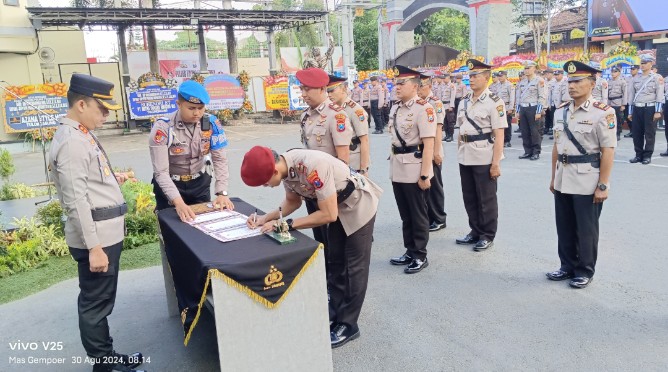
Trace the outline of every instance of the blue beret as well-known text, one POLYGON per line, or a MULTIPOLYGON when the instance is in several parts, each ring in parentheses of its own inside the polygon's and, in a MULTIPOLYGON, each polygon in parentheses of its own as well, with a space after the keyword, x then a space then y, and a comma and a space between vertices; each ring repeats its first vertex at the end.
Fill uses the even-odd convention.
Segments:
POLYGON ((187 80, 182 83, 179 87, 178 94, 185 100, 191 103, 200 104, 208 104, 210 101, 210 97, 204 86, 197 82, 193 80, 187 80))

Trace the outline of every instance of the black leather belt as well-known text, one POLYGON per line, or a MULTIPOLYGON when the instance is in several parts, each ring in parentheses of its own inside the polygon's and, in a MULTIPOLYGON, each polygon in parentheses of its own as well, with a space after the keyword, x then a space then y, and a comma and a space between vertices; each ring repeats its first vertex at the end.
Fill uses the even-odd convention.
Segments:
POLYGON ((461 137, 462 142, 473 142, 483 140, 491 140, 492 136, 491 133, 485 133, 481 134, 473 135, 462 134, 461 137))
POLYGON ((411 146, 396 146, 392 145, 392 153, 395 154, 407 154, 422 151, 422 147, 421 145, 411 146))
POLYGON ((355 190, 355 185, 352 181, 348 181, 347 185, 346 186, 343 190, 337 191, 337 204, 340 204, 348 198, 355 190))
POLYGON ((618 96, 614 97, 608 97, 608 100, 614 100, 623 98, 623 96, 618 96))
POLYGON ((447 104, 451 102, 452 101, 445 101, 442 103, 447 104))
POLYGON ((122 216, 127 213, 127 204, 123 203, 123 204, 111 207, 94 209, 91 212, 93 221, 100 221, 107 220, 122 216))
POLYGON ((186 182, 197 179, 206 173, 203 171, 201 171, 196 174, 192 175, 170 175, 170 177, 173 181, 186 182))
POLYGON ((600 161, 600 153, 595 153, 597 154, 577 155, 558 154, 558 162, 565 164, 589 163, 600 161))

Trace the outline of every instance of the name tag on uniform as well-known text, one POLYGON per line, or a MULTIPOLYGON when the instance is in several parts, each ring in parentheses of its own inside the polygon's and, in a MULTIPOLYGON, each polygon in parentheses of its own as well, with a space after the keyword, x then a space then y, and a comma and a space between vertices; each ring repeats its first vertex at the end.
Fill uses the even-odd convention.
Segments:
POLYGON ((582 120, 577 122, 578 124, 593 125, 593 122, 589 120, 582 120))

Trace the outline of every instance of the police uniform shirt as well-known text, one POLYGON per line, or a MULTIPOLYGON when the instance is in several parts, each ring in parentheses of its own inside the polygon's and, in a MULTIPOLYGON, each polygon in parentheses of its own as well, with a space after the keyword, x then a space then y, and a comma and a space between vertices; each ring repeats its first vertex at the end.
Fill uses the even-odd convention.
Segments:
MULTIPOLYGON (((456 126, 459 128, 460 135, 477 135, 479 134, 475 127, 467 120, 465 113, 481 128, 483 133, 491 133, 496 129, 503 129, 508 127, 506 116, 506 107, 504 101, 487 89, 474 101, 472 101, 472 94, 467 95, 461 102, 458 109, 456 126)), ((487 165, 492 163, 493 155, 493 143, 486 139, 470 142, 462 142, 458 148, 458 162, 463 165, 487 165)))
POLYGON ((507 80, 504 82, 500 82, 497 88, 497 92, 495 93, 505 104, 506 111, 513 110, 515 105, 515 94, 513 85, 507 80))
POLYGON ((595 86, 592 95, 595 100, 605 103, 607 103, 608 99, 608 82, 602 78, 598 78, 597 77, 595 86))
MULTIPOLYGON (((445 111, 444 106, 440 99, 438 99, 431 91, 427 99, 428 103, 434 108, 436 115, 436 124, 441 126, 444 122, 445 116, 445 111)), ((440 155, 442 159, 444 155, 443 151, 443 147, 441 141, 435 141, 434 155, 440 155)), ((434 129, 436 134, 437 125, 434 129)))
POLYGON ((608 104, 615 107, 626 106, 628 103, 628 91, 627 84, 626 80, 620 76, 616 79, 612 79, 608 84, 608 104))
POLYGON ((306 148, 325 152, 337 158, 336 146, 349 146, 353 134, 349 118, 345 111, 339 106, 333 103, 330 99, 327 99, 314 109, 312 108, 307 109, 302 115, 302 121, 303 125, 302 134, 302 142, 306 148))
POLYGON ((209 116, 212 130, 202 131, 199 122, 195 124, 187 124, 182 121, 178 111, 169 116, 155 121, 149 137, 149 147, 153 168, 155 181, 170 202, 181 196, 170 175, 194 175, 202 171, 205 166, 205 156, 210 153, 212 160, 215 179, 214 189, 216 194, 228 190, 228 182, 229 174, 227 156, 225 148, 228 143, 224 130, 218 120, 213 116, 209 116))
POLYGON ((352 92, 351 99, 357 103, 359 104, 361 101, 362 89, 357 85, 353 88, 352 92))
POLYGON ((370 98, 371 90, 368 85, 366 88, 362 88, 362 92, 361 97, 362 95, 362 101, 361 103, 363 107, 370 107, 370 98))
POLYGON ((451 83, 444 83, 441 92, 440 98, 444 105, 444 109, 446 110, 450 108, 454 108, 454 104, 456 87, 454 83, 450 82, 451 83))
MULTIPOLYGON (((436 122, 435 109, 426 101, 416 96, 406 102, 400 101, 394 105, 390 114, 389 124, 391 136, 391 143, 396 147, 402 147, 401 143, 395 134, 397 130, 405 142, 407 146, 417 146, 422 142, 422 138, 434 138, 436 130, 436 122)), ((421 175, 422 165, 423 158, 416 158, 414 153, 406 154, 390 154, 390 178, 392 182, 405 183, 417 183, 421 175)), ((429 166, 429 174, 424 175, 430 178, 433 176, 433 167, 429 166)))
POLYGON ((456 83, 455 96, 455 98, 461 98, 465 95, 468 88, 463 82, 458 82, 460 83, 456 83))
POLYGON ((71 119, 63 117, 50 145, 49 170, 50 176, 56 187, 58 196, 67 216, 64 233, 67 245, 72 248, 91 249, 96 246, 109 247, 124 240, 124 216, 101 221, 93 221, 91 210, 118 206, 125 203, 119 185, 112 171, 110 163, 98 145, 92 133, 83 125, 71 119))
POLYGON ((639 72, 633 80, 633 83, 629 89, 629 94, 628 99, 631 101, 629 110, 629 114, 632 115, 633 109, 633 105, 641 103, 655 103, 655 108, 657 112, 659 112, 665 99, 664 86, 663 78, 659 75, 651 72, 646 76, 645 76, 639 72))
POLYGON ((347 235, 351 235, 369 222, 376 212, 382 189, 365 177, 350 169, 346 164, 335 158, 320 152, 300 149, 295 149, 282 154, 288 168, 288 177, 282 181, 286 191, 294 193, 303 197, 322 201, 345 189, 350 180, 355 184, 355 191, 338 206, 338 217, 347 235))
POLYGON ((553 106, 558 107, 562 104, 571 100, 568 91, 568 83, 567 78, 564 77, 560 82, 555 79, 555 85, 552 92, 550 105, 553 106))
POLYGON ((384 96, 384 90, 380 83, 378 83, 374 86, 372 85, 370 96, 370 100, 376 100, 380 102, 378 104, 380 108, 381 107, 383 106, 383 103, 385 99, 384 96))
POLYGON ((384 104, 387 106, 389 106, 390 102, 390 93, 389 89, 386 85, 384 86, 383 87, 384 97, 385 99, 384 104))
MULTIPOLYGON (((665 100, 668 101, 668 76, 664 77, 664 90, 665 100)), ((664 121, 668 119, 664 118, 664 121)))
MULTIPOLYGON (((343 104, 343 108, 350 120, 351 126, 353 132, 352 137, 357 137, 358 138, 362 136, 368 135, 368 115, 364 109, 359 105, 355 103, 352 99, 348 98, 343 104)), ((350 150, 349 160, 349 165, 353 170, 361 170, 361 145, 357 144, 355 150, 350 150)))
POLYGON ((540 77, 536 75, 530 80, 526 79, 519 82, 519 88, 518 105, 525 105, 538 106, 537 113, 540 113, 547 103, 546 98, 545 81, 540 77))
MULTIPOLYGON (((558 154, 573 155, 577 156, 581 154, 573 143, 564 132, 563 110, 567 110, 568 126, 574 137, 584 148, 588 154, 600 153, 602 148, 613 148, 617 146, 616 131, 616 120, 615 111, 611 107, 596 101, 591 97, 576 109, 573 101, 563 107, 558 108, 555 113, 554 136, 558 154)), ((563 164, 557 161, 554 183, 554 189, 566 194, 593 195, 599 181, 600 168, 595 168, 589 163, 563 164)))

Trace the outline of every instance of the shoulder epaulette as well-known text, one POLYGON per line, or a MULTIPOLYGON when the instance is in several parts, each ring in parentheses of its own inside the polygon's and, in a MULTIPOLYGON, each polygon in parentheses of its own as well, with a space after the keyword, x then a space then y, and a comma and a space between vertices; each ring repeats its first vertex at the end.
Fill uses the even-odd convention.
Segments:
POLYGON ((160 117, 155 119, 155 122, 161 121, 165 122, 169 122, 171 120, 167 117, 160 117))
POLYGON ((490 93, 489 96, 494 102, 497 102, 501 99, 494 93, 490 93))
POLYGON ((340 106, 334 103, 332 103, 328 106, 335 111, 337 111, 337 112, 342 110, 344 109, 340 106))
POLYGON ((562 108, 567 106, 571 103, 569 102, 565 102, 563 103, 559 106, 556 108, 562 108))
POLYGON ((431 96, 430 95, 429 100, 434 101, 438 101, 438 100, 435 96, 431 96))
POLYGON ((355 102, 351 100, 351 101, 348 102, 348 107, 351 107, 352 108, 356 106, 356 103, 355 102))
POLYGON ((467 93, 466 96, 463 97, 466 99, 470 99, 472 95, 472 93, 467 93))
POLYGON ((416 104, 417 103, 421 105, 423 105, 427 104, 427 101, 423 99, 419 98, 421 99, 416 100, 416 104))
POLYGON ((593 106, 599 109, 604 111, 611 107, 602 102, 598 101, 597 101, 595 102, 594 102, 593 106))

